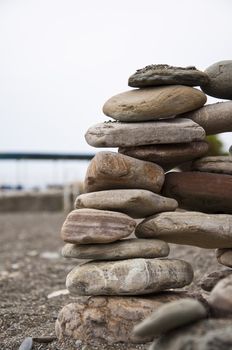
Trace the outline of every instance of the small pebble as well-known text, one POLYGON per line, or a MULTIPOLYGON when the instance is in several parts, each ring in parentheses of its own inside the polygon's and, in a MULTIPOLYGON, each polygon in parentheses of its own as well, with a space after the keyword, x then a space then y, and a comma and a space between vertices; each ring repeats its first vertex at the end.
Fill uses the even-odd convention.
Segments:
POLYGON ((31 350, 33 346, 33 341, 32 337, 26 337, 21 344, 19 348, 19 350, 31 350))

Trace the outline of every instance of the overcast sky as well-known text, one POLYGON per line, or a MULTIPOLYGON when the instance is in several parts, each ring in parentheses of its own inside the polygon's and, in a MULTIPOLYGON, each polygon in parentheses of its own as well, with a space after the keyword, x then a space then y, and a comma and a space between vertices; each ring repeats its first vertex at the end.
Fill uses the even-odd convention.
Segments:
MULTIPOLYGON (((115 1, 105 0, 92 1, 64 0, 0 0, 0 101, 1 135, 0 151, 46 151, 91 152, 96 151, 85 143, 84 134, 91 125, 106 120, 101 110, 104 102, 114 94, 127 90, 127 78, 137 69, 149 64, 164 63, 181 66, 194 65, 199 69, 203 69, 215 62, 226 59, 232 59, 232 47, 231 43, 232 31, 231 17, 232 13, 232 0, 161 0, 119 0, 115 1)), ((226 148, 232 143, 230 135, 224 133, 223 138, 226 148)), ((208 103, 216 102, 215 98, 209 98, 208 103)))

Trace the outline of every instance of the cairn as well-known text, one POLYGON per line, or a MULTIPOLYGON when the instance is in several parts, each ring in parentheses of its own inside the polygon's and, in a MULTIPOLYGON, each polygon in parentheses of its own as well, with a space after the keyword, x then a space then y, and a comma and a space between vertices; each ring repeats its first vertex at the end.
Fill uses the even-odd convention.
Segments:
MULTIPOLYGON (((180 259, 168 259, 169 249, 168 243, 172 243, 216 249, 219 263, 232 267, 232 156, 214 157, 204 157, 208 151, 208 144, 204 138, 207 134, 232 131, 232 102, 204 106, 207 99, 205 94, 192 86, 201 86, 204 91, 212 91, 208 88, 212 81, 210 74, 198 70, 194 67, 183 68, 164 65, 152 65, 138 71, 129 78, 129 86, 138 88, 117 95, 109 99, 103 107, 104 114, 115 120, 93 125, 86 133, 86 140, 92 147, 118 147, 118 152, 101 151, 97 153, 90 163, 85 178, 85 193, 77 197, 74 210, 67 216, 61 231, 61 236, 65 243, 62 252, 63 257, 90 260, 75 267, 67 276, 66 285, 70 293, 77 296, 76 302, 62 308, 56 323, 56 332, 59 338, 68 337, 88 343, 95 341, 111 343, 123 342, 130 343, 151 341, 162 329, 168 332, 174 328, 207 317, 207 310, 199 301, 186 299, 186 292, 167 292, 168 290, 185 287, 192 282, 193 272, 190 264, 180 259), (173 320, 177 319, 176 315, 185 306, 185 320, 176 325, 174 321, 168 322, 168 316, 155 317, 157 331, 136 330, 132 332, 134 326, 149 316, 160 306, 164 308, 167 316, 173 312, 173 320), (189 171, 173 171, 165 173, 188 162, 189 171), (174 309, 167 304, 170 300, 174 305, 174 309)), ((218 98, 223 95, 222 86, 218 98)))

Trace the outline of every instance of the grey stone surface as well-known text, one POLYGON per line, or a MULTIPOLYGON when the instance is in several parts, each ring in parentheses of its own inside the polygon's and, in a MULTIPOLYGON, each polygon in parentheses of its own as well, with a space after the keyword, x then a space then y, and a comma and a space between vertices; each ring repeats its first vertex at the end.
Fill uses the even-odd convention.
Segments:
POLYGON ((152 239, 124 239, 117 242, 106 244, 81 245, 67 244, 63 247, 62 252, 62 256, 69 258, 87 259, 100 260, 116 260, 136 258, 152 258, 163 257, 168 256, 169 252, 169 247, 167 243, 163 241, 152 239))
POLYGON ((232 247, 232 215, 220 214, 206 214, 198 212, 192 212, 168 212, 155 215, 142 221, 136 228, 135 235, 140 238, 154 238, 163 240, 167 242, 186 245, 191 245, 209 249, 218 248, 232 247))
POLYGON ((226 99, 232 99, 232 60, 223 60, 225 61, 220 61, 215 63, 207 68, 204 72, 208 75, 209 79, 208 83, 202 85, 201 88, 206 94, 217 98, 226 99))
MULTIPOLYGON (((230 267, 232 267, 232 247, 230 250, 230 248, 228 249, 217 249, 216 254, 217 259, 220 264, 230 267)), ((231 271, 232 273, 232 270, 231 271)))
POLYGON ((66 281, 66 287, 73 295, 137 295, 148 294, 165 290, 172 288, 181 288, 191 283, 193 278, 193 271, 191 265, 182 260, 174 259, 147 259, 140 258, 135 259, 101 262, 89 262, 73 269, 68 275, 66 281))
POLYGON ((77 244, 108 243, 116 241, 129 236, 134 230, 136 225, 136 221, 125 214, 111 211, 105 211, 93 209, 76 209, 71 212, 67 217, 62 227, 61 232, 61 237, 65 242, 77 244))
POLYGON ((200 280, 200 285, 202 289, 208 292, 210 292, 220 280, 232 274, 232 270, 228 269, 223 270, 215 271, 202 277, 201 282, 200 280))
POLYGON ((230 156, 213 156, 209 157, 205 157, 195 161, 192 164, 192 169, 195 170, 205 172, 220 173, 225 174, 232 175, 232 157, 230 156))
POLYGON ((88 193, 78 196, 75 202, 75 208, 90 208, 102 210, 110 210, 122 212, 132 217, 137 218, 143 218, 154 214, 159 212, 175 210, 178 206, 177 201, 173 199, 161 196, 150 191, 139 189, 121 189, 117 190, 112 190, 93 192, 88 193))
POLYGON ((232 297, 231 299, 232 293, 232 275, 230 275, 225 278, 219 281, 213 289, 210 294, 208 301, 210 305, 215 311, 216 313, 218 312, 221 314, 231 314, 232 312, 232 297))
POLYGON ((166 85, 173 85, 177 84, 191 86, 197 86, 208 83, 209 79, 207 74, 203 72, 198 70, 194 66, 184 67, 176 67, 170 66, 166 64, 158 64, 156 65, 150 65, 138 70, 134 74, 129 77, 128 85, 132 87, 142 87, 166 85))
POLYGON ((205 133, 204 129, 190 119, 184 118, 169 118, 171 119, 161 121, 141 123, 124 123, 116 122, 100 123, 90 127, 86 133, 85 138, 88 144, 94 147, 131 147, 145 145, 179 143, 186 143, 194 141, 202 141, 205 137, 205 133))

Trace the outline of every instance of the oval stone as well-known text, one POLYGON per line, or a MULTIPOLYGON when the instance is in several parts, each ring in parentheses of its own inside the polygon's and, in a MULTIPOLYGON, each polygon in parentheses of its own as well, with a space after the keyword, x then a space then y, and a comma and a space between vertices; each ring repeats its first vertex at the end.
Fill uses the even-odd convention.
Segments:
POLYGON ((208 301, 212 308, 214 308, 216 312, 218 311, 224 313, 224 314, 228 313, 232 313, 232 297, 231 299, 232 291, 232 275, 230 275, 225 278, 219 281, 213 289, 210 294, 208 301))
POLYGON ((171 86, 155 87, 143 89, 136 89, 124 92, 112 97, 104 104, 103 109, 104 114, 116 120, 124 122, 131 122, 142 121, 157 120, 157 119, 170 117, 176 115, 202 107, 205 103, 207 99, 205 94, 198 90, 191 87, 179 85, 173 85, 171 86))
POLYGON ((65 242, 79 244, 104 243, 108 243, 116 241, 129 236, 134 230, 136 225, 136 221, 124 214, 111 211, 106 211, 91 209, 78 209, 71 212, 67 217, 62 227, 61 232, 61 237, 65 242))
POLYGON ((232 175, 232 157, 230 156, 213 156, 209 157, 205 157, 193 162, 192 165, 192 169, 195 170, 203 172, 220 173, 225 174, 232 175))
MULTIPOLYGON (((220 264, 230 267, 232 267, 232 245, 231 248, 225 249, 217 249, 216 254, 217 259, 220 264)), ((232 269, 231 272, 232 274, 232 269)))
POLYGON ((98 152, 91 161, 87 170, 85 180, 85 191, 90 192, 115 189, 143 189, 155 192, 160 192, 162 186, 164 181, 164 172, 162 168, 157 165, 150 162, 146 162, 116 153, 112 152, 98 152))
POLYGON ((138 295, 158 292, 172 288, 181 288, 191 283, 193 278, 193 271, 191 265, 183 260, 167 259, 145 259, 140 258, 124 260, 101 262, 90 262, 75 268, 68 274, 66 281, 66 286, 70 293, 77 295, 138 295))

